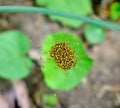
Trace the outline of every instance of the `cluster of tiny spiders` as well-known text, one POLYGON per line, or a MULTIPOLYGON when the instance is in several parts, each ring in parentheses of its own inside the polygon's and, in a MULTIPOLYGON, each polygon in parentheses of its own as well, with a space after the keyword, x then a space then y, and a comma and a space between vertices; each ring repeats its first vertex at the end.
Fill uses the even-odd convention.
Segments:
POLYGON ((68 47, 69 43, 70 42, 60 42, 58 40, 54 46, 53 45, 50 51, 50 55, 52 58, 53 59, 54 59, 58 66, 63 69, 65 70, 69 70, 70 69, 74 66, 75 66, 76 62, 75 61, 75 53, 72 49, 68 47))

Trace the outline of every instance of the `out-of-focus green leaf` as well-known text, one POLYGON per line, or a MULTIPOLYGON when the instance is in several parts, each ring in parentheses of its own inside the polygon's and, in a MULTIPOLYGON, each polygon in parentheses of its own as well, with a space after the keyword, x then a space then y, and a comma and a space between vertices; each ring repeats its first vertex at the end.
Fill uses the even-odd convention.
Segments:
POLYGON ((110 13, 112 20, 116 20, 120 18, 120 3, 118 2, 116 2, 111 5, 110 9, 111 15, 110 13))
POLYGON ((97 44, 103 42, 105 39, 105 32, 102 27, 96 25, 90 24, 88 25, 87 25, 84 31, 84 34, 87 41, 91 44, 97 44))
MULTIPOLYGON (((49 9, 53 9, 57 10, 71 13, 79 15, 81 15, 85 16, 91 13, 92 11, 91 0, 74 0, 76 1, 70 0, 51 0, 53 1, 49 0, 35 0, 37 5, 41 5, 45 6, 49 9)), ((52 15, 50 15, 50 18, 54 20, 58 21, 65 25, 67 25, 71 27, 76 28, 80 27, 83 23, 82 21, 75 20, 61 17, 52 15)))
POLYGON ((7 31, 2 33, 0 33, 0 77, 7 79, 17 79, 26 77, 29 73, 30 69, 32 65, 32 63, 30 59, 31 58, 28 58, 25 54, 29 51, 30 47, 29 40, 22 32, 15 30, 11 31, 7 31))
POLYGON ((54 108, 56 107, 50 106, 46 105, 48 106, 43 107, 46 108, 54 108))
POLYGON ((48 35, 45 39, 45 40, 42 45, 42 48, 43 56, 46 60, 43 67, 42 66, 42 71, 44 75, 46 84, 51 88, 54 89, 68 90, 74 88, 87 74, 92 66, 92 61, 87 55, 84 49, 81 41, 77 35, 61 32, 59 32, 54 34, 48 35), (43 53, 50 51, 50 50, 56 43, 56 41, 64 42, 69 41, 69 47, 75 51, 75 54, 78 56, 76 65, 67 71, 68 72, 68 76, 67 76, 64 74, 65 70, 60 68, 56 69, 55 67, 57 66, 56 62, 53 60, 47 60, 47 58, 50 58, 50 54, 48 53, 43 53))
POLYGON ((50 105, 56 105, 57 103, 57 97, 53 95, 47 95, 47 94, 43 96, 43 102, 50 105))

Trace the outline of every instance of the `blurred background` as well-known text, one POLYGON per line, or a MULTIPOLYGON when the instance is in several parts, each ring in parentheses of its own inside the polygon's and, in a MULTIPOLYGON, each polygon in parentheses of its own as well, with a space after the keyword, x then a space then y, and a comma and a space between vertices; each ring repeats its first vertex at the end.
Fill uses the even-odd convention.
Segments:
MULTIPOLYGON (((26 78, 22 80, 12 82, 4 79, 0 78, 0 108, 29 108, 29 106, 32 108, 120 108, 120 56, 119 58, 120 50, 120 32, 115 31, 102 28, 102 33, 105 35, 99 35, 100 40, 96 42, 90 40, 92 39, 85 33, 87 32, 86 28, 87 24, 84 23, 77 28, 73 26, 69 25, 65 23, 61 23, 61 21, 52 19, 49 16, 45 15, 26 13, 0 13, 0 32, 16 29, 20 30, 29 36, 30 39, 32 40, 31 45, 30 55, 34 56, 34 58, 38 58, 40 54, 39 50, 44 39, 47 34, 59 31, 64 31, 77 34, 82 40, 89 56, 94 59, 94 64, 90 72, 77 87, 69 91, 54 91, 47 87, 44 82, 44 78, 42 74, 39 69, 41 67, 34 61, 34 66, 32 70, 30 75, 26 78), (35 47, 37 43, 39 47, 35 47)), ((90 16, 98 19, 102 19, 107 21, 111 21, 115 23, 120 24, 120 0, 90 0, 90 5, 88 5, 92 11, 82 15, 86 16, 90 16)), ((0 6, 8 5, 21 6, 40 6, 50 8, 52 8, 39 0, 35 1, 36 0, 0 0, 0 6)), ((47 0, 52 4, 55 0, 53 1, 47 0)), ((59 3, 61 1, 57 0, 55 1, 59 3)), ((48 1, 46 0, 40 0, 43 1, 48 1)), ((74 12, 69 11, 73 14, 74 12)), ((73 3, 77 1, 74 0, 73 3)), ((88 34, 92 32, 91 30, 88 34)), ((96 39, 96 37, 91 37, 96 39)), ((84 0, 80 0, 81 2, 84 0)), ((97 34, 95 33, 93 36, 97 34)))

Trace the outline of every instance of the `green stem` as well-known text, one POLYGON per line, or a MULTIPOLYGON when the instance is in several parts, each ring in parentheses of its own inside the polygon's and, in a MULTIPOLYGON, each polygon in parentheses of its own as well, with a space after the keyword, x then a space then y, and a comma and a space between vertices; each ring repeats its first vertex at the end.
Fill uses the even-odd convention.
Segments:
POLYGON ((34 7, 30 7, 26 6, 28 7, 20 6, 0 6, 0 12, 17 12, 32 13, 36 13, 51 15, 55 15, 69 18, 79 20, 81 20, 85 22, 90 23, 97 24, 97 25, 111 29, 117 30, 120 31, 120 25, 109 22, 108 22, 101 20, 88 17, 78 15, 64 12, 60 11, 54 10, 43 8, 34 7))

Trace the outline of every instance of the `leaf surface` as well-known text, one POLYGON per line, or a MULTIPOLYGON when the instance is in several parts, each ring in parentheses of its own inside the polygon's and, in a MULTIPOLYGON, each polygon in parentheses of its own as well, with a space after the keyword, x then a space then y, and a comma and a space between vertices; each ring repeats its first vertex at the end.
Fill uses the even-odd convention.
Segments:
POLYGON ((45 63, 43 64, 42 71, 45 77, 45 81, 48 86, 53 89, 55 89, 68 90, 74 88, 87 74, 89 72, 92 65, 92 59, 91 59, 87 56, 86 52, 83 47, 82 43, 78 36, 74 35, 75 34, 70 34, 62 32, 60 32, 53 34, 49 35, 46 37, 44 43, 43 41, 42 50, 44 59, 46 59, 45 63), (64 42, 68 41, 70 42, 69 47, 74 50, 77 56, 78 56, 76 65, 69 70, 67 70, 68 74, 68 76, 67 76, 64 74, 66 70, 60 68, 56 69, 57 64, 56 63, 54 60, 47 60, 47 58, 50 58, 50 54, 48 53, 43 54, 45 53, 43 52, 49 52, 53 45, 54 46, 56 42, 57 41, 64 42), (78 44, 79 42, 79 46, 78 44))
POLYGON ((103 42, 105 39, 105 32, 102 27, 96 25, 90 24, 88 25, 87 25, 84 31, 85 37, 87 41, 91 44, 97 44, 103 42))
MULTIPOLYGON (((51 0, 53 1, 49 0, 36 0, 36 4, 39 5, 41 5, 47 7, 49 9, 59 10, 60 11, 67 12, 79 15, 81 15, 85 16, 91 13, 92 11, 91 0, 74 0, 76 1, 70 0, 51 0)), ((83 23, 82 21, 75 20, 66 18, 53 15, 50 15, 51 20, 52 19, 60 22, 64 25, 70 26, 71 27, 76 28, 80 27, 83 23)))
POLYGON ((21 32, 17 30, 11 30, 13 31, 8 31, 1 33, 0 34, 0 77, 7 79, 18 79, 26 77, 29 73, 31 66, 32 68, 32 63, 31 59, 26 56, 25 54, 29 51, 30 47, 29 39, 21 32))

